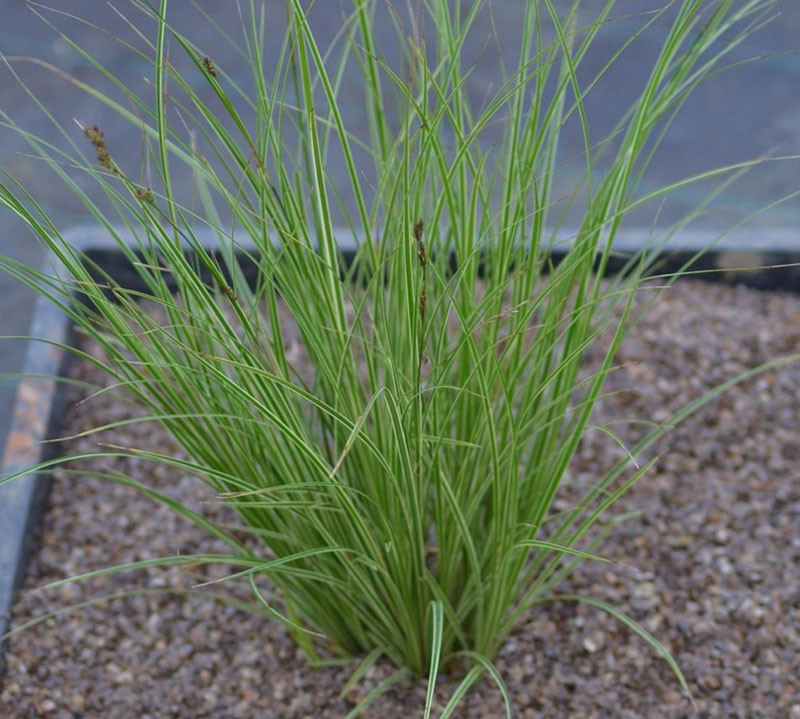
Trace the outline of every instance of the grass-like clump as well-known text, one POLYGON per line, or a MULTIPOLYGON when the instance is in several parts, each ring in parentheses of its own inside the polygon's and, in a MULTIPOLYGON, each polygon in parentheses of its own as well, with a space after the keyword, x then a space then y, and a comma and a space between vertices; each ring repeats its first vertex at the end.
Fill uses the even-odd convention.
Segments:
POLYGON ((668 187, 642 198, 635 190, 669 122, 692 91, 723 65, 727 53, 761 21, 771 1, 682 0, 643 17, 629 44, 656 23, 670 24, 646 82, 607 140, 596 144, 583 101, 610 65, 587 70, 581 62, 616 5, 609 0, 587 24, 579 3, 527 2, 515 45, 516 63, 478 107, 468 93, 464 41, 485 9, 483 4, 424 0, 406 24, 390 3, 355 0, 343 10, 343 26, 330 49, 318 46, 301 0, 287 1, 288 22, 278 67, 263 67, 265 11, 256 3, 236 3, 244 19, 239 43, 253 73, 249 87, 238 86, 215 61, 213 48, 196 47, 170 20, 169 2, 158 5, 136 2, 158 28, 141 54, 152 66, 152 96, 138 96, 81 47, 66 39, 118 92, 118 98, 57 72, 130 121, 129 137, 107 137, 93 122, 63 131, 75 150, 70 154, 27 134, 28 141, 135 265, 141 288, 121 287, 69 247, 32 194, 8 176, 0 188, 0 201, 28 223, 65 271, 56 279, 5 261, 5 268, 54 298, 104 349, 104 359, 93 358, 176 438, 190 460, 138 453, 200 477, 237 511, 249 539, 179 506, 174 507, 229 546, 229 555, 181 557, 185 563, 223 562, 238 568, 265 614, 284 622, 310 657, 317 658, 319 641, 346 656, 387 657, 402 676, 460 672, 464 682, 443 715, 451 715, 461 693, 488 672, 503 687, 491 660, 515 626, 534 605, 555 599, 590 601, 625 622, 665 657, 685 689, 680 670, 656 638, 615 609, 591 597, 559 596, 558 585, 584 560, 593 558, 612 521, 607 510, 651 466, 633 461, 669 424, 657 427, 567 513, 549 511, 631 322, 634 292, 653 257, 644 249, 613 283, 601 281, 626 213, 668 193, 668 187), (581 180, 567 201, 556 203, 560 133, 571 122, 584 137, 581 180), (340 99, 341 79, 355 72, 360 79, 366 136, 355 135, 340 99), (145 182, 117 164, 113 147, 140 137, 153 169, 145 182), (377 13, 392 13, 402 54, 400 62, 385 60, 374 29, 377 13), (564 260, 554 267, 549 257, 566 208, 578 221, 564 260), (348 183, 334 185, 327 167, 333 155, 344 161, 348 183), (289 325, 303 339, 302 366, 284 341, 289 325), (193 205, 175 179, 175 167, 191 170, 193 205), (157 321, 139 304, 143 298, 159 304, 167 320, 157 321), (347 263, 337 240, 344 232, 357 249, 347 263), (584 359, 600 338, 605 349, 591 368, 584 359), (484 142, 488 128, 502 127, 500 143, 484 142), (239 262, 258 269, 255 283, 248 282, 239 262), (88 175, 103 199, 85 189, 88 175))

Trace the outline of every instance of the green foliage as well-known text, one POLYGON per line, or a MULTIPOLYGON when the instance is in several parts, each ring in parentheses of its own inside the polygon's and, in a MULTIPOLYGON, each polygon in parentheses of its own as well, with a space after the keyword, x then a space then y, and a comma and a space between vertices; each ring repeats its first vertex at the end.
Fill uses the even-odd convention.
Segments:
MULTIPOLYGON (((621 222, 636 203, 635 188, 674 112, 771 5, 760 0, 673 3, 645 20, 639 32, 668 17, 672 24, 638 100, 621 114, 613 138, 595 147, 583 100, 607 67, 588 74, 581 62, 615 5, 609 0, 587 26, 578 22, 578 1, 563 9, 551 0, 526 3, 516 65, 478 109, 468 95, 463 45, 483 4, 424 0, 425 37, 397 23, 402 63, 383 61, 372 16, 388 9, 374 0, 354 1, 335 45, 326 52, 316 42, 299 0, 290 0, 280 65, 263 71, 264 27, 258 6, 250 6, 241 41, 253 72, 250 91, 235 86, 207 48, 198 48, 170 22, 167 1, 158 8, 140 5, 159 22, 151 54, 155 100, 138 96, 77 45, 87 62, 117 85, 122 101, 82 84, 82 88, 129 120, 151 151, 156 178, 153 188, 136 183, 114 162, 114 143, 97 126, 83 129, 97 160, 76 159, 118 214, 114 219, 73 179, 55 148, 32 136, 28 140, 135 264, 143 289, 134 291, 97 278, 21 186, 7 177, 0 200, 30 224, 66 270, 67 280, 51 280, 6 262, 6 268, 54 297, 105 349, 104 367, 178 440, 191 460, 142 454, 203 478, 236 510, 255 541, 246 541, 179 506, 175 509, 224 540, 266 612, 283 620, 312 657, 318 633, 348 655, 386 656, 400 668, 435 676, 441 667, 465 671, 464 690, 492 667, 491 660, 524 612, 553 596, 555 587, 594 550, 608 526, 607 508, 647 469, 613 468, 571 511, 553 518, 549 511, 630 322, 633 293, 650 256, 636 257, 615 284, 600 282, 621 222), (553 269, 548 260, 558 224, 553 195, 560 134, 568 122, 577 122, 585 139, 584 176, 569 204, 582 217, 565 260, 553 269), (339 98, 342 77, 360 71, 368 138, 353 135, 339 98), (188 209, 175 187, 174 166, 190 167, 200 208, 188 209), (357 256, 347 266, 340 251, 333 216, 344 211, 357 256), (326 168, 332 154, 344 158, 349 185, 335 187, 326 168), (237 252, 259 267, 257 283, 249 285, 236 259, 237 252), (181 74, 166 53, 167 43, 192 62, 181 74), (481 141, 493 124, 504 128, 499 147, 481 141), (594 367, 584 357, 601 337, 606 349, 594 367), (373 164, 366 182, 357 155, 366 148, 373 164), (153 299, 165 316, 156 320, 139 302, 153 299), (277 591, 266 598, 256 580, 267 575, 277 591), (302 339, 302 353, 288 350, 294 332, 302 339), (213 253, 203 246, 209 232, 216 239, 213 253)), ((666 658, 685 688, 680 671, 655 638, 636 628, 666 658)))

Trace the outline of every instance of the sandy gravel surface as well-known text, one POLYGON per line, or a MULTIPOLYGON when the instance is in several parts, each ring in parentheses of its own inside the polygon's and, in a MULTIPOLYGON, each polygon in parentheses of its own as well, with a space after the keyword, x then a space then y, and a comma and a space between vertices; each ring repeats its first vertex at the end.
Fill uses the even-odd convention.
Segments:
MULTIPOLYGON (((497 658, 519 718, 685 718, 800 719, 800 364, 764 374, 736 388, 675 431, 657 448, 662 460, 621 502, 617 511, 639 510, 612 533, 602 553, 617 564, 585 564, 565 588, 615 603, 659 637, 679 661, 695 696, 696 713, 665 665, 645 643, 613 619, 586 605, 552 604, 533 610, 497 658)), ((281 627, 200 596, 160 590, 191 587, 193 580, 177 571, 151 570, 46 592, 25 591, 14 612, 14 623, 101 594, 145 587, 152 593, 129 596, 60 616, 7 641, 7 672, 0 689, 0 717, 129 718, 165 717, 340 718, 390 670, 379 665, 351 695, 338 696, 353 667, 309 669, 281 627)), ((631 417, 660 420, 705 389, 772 357, 800 349, 800 297, 683 282, 673 288, 617 354, 623 369, 613 374, 596 422, 631 417)), ((187 523, 126 488, 97 481, 84 473, 101 467, 82 464, 83 475, 56 479, 40 552, 33 562, 27 587, 105 565, 149 557, 216 549, 214 544, 187 523)), ((622 451, 604 432, 589 432, 571 468, 561 503, 621 456, 622 451)), ((364 715, 383 718, 422 716, 424 681, 398 686, 364 715)), ((71 407, 66 432, 73 433, 127 414, 127 408, 103 398, 71 407)), ((147 480, 203 509, 217 512, 193 481, 160 467, 147 480)), ((500 693, 486 682, 461 705, 458 717, 501 717, 500 693)), ((142 426, 132 424, 105 441, 173 450, 169 440, 142 426)), ((626 441, 634 441, 640 428, 614 424, 626 441)), ((116 467, 140 476, 144 468, 128 459, 116 467)), ((71 451, 92 448, 97 438, 73 441, 71 451)), ((438 692, 444 701, 454 685, 445 679, 438 692)), ((81 379, 95 381, 87 366, 74 370, 81 379)))

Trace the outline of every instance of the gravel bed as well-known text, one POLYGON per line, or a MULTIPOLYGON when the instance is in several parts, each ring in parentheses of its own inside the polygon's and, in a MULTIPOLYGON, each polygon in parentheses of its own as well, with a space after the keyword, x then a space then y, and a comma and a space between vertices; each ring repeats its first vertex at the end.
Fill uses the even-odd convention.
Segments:
MULTIPOLYGON (((686 675, 696 702, 695 710, 668 669, 647 644, 614 619, 587 605, 554 603, 533 610, 503 648, 496 662, 507 682, 517 718, 726 718, 800 719, 800 364, 763 374, 735 388, 674 431, 657 449, 662 460, 621 500, 616 511, 639 510, 615 529, 600 553, 615 563, 586 563, 564 588, 609 601, 642 623, 668 647, 686 675)), ((210 599, 213 586, 197 594, 186 591, 198 580, 177 570, 147 570, 42 592, 29 589, 75 573, 135 559, 220 549, 185 521, 128 488, 94 479, 87 473, 111 467, 141 476, 146 467, 128 459, 80 464, 83 476, 56 476, 39 552, 13 615, 13 624, 95 596, 144 587, 152 589, 61 615, 13 637, 6 644, 7 669, 0 691, 0 717, 112 717, 116 719, 158 717, 340 717, 392 670, 379 664, 350 695, 339 695, 354 666, 309 668, 282 627, 210 599)), ((612 374, 596 422, 635 417, 659 421, 709 387, 770 358, 800 349, 800 297, 682 281, 669 291, 617 354, 622 369, 612 374)), ((623 450, 602 431, 590 431, 580 446, 560 502, 622 456, 623 450)), ((129 408, 102 395, 82 404, 71 401, 65 435, 128 416, 129 408)), ((385 718, 421 716, 426 682, 399 685, 373 705, 364 716, 385 718)), ((223 512, 194 481, 165 468, 148 469, 147 482, 209 512, 223 512)), ((499 692, 487 680, 461 704, 458 717, 500 717, 503 711, 499 692)), ((149 426, 133 424, 118 429, 102 441, 178 452, 149 426)), ((94 449, 97 436, 68 442, 70 452, 94 449)), ((643 430, 635 425, 613 425, 629 444, 643 430)), ((87 365, 78 364, 73 375, 89 382, 99 381, 87 365)), ((456 684, 444 678, 438 696, 444 702, 456 684)))

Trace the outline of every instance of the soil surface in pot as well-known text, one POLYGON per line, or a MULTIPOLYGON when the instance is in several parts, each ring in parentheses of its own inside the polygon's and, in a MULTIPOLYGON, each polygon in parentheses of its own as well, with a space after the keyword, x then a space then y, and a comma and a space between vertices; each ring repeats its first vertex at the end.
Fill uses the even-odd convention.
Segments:
MULTIPOLYGON (((552 603, 533 610, 506 643, 497 660, 519 717, 528 719, 677 717, 800 719, 800 364, 765 373, 733 389, 669 434, 657 449, 661 461, 619 503, 616 512, 639 512, 619 525, 599 552, 613 563, 585 563, 563 589, 611 602, 656 635, 676 657, 695 695, 696 714, 663 660, 643 641, 615 619, 587 605, 552 603)), ((221 549, 192 525, 128 488, 95 479, 90 472, 117 469, 141 478, 203 511, 223 512, 195 480, 130 459, 81 462, 79 474, 56 476, 41 545, 12 618, 12 625, 97 596, 134 590, 132 594, 59 615, 6 641, 7 670, 0 692, 0 717, 109 717, 340 718, 392 671, 387 665, 376 665, 352 693, 339 695, 354 666, 310 669, 281 626, 210 600, 213 586, 197 594, 185 591, 197 581, 178 570, 147 570, 42 592, 30 588, 77 573, 137 559, 221 549)), ((661 421, 700 393, 761 362, 800 349, 800 297, 682 281, 668 291, 617 353, 620 369, 612 374, 594 420, 597 425, 627 418, 661 421)), ((591 429, 582 442, 555 508, 566 508, 577 487, 586 486, 626 453, 606 432, 591 429)), ((68 452, 95 450, 98 441, 178 453, 177 448, 150 425, 130 424, 106 434, 68 441, 68 452)), ((102 395, 81 404, 73 394, 65 436, 130 416, 129 408, 102 395)), ((426 687, 423 680, 397 686, 368 709, 364 716, 386 719, 421 715, 426 687)), ((456 716, 482 718, 503 716, 500 692, 487 680, 464 700, 456 716)), ((613 424, 614 431, 630 445, 643 432, 641 425, 613 424)), ((102 381, 88 364, 76 364, 73 376, 88 383, 102 381)), ((456 684, 444 678, 438 692, 441 708, 456 684)))

